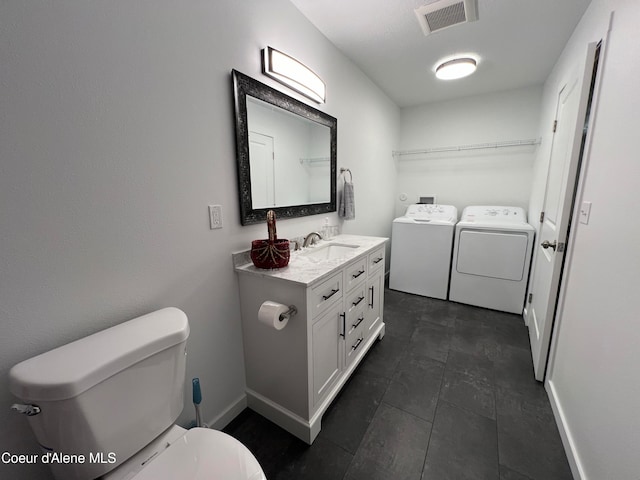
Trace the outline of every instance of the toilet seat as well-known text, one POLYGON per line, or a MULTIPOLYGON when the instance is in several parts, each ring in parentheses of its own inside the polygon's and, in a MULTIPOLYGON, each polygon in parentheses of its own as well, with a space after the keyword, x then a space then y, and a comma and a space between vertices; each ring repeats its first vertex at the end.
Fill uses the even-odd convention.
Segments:
POLYGON ((258 462, 248 449, 241 443, 232 437, 222 432, 201 428, 195 428, 188 431, 154 459, 131 480, 174 480, 178 477, 182 480, 209 480, 215 478, 230 480, 267 480, 258 462))
POLYGON ((209 480, 214 479, 237 480, 267 480, 258 462, 248 449, 241 443, 232 437, 220 431, 202 428, 192 428, 176 440, 136 474, 130 480, 209 480))

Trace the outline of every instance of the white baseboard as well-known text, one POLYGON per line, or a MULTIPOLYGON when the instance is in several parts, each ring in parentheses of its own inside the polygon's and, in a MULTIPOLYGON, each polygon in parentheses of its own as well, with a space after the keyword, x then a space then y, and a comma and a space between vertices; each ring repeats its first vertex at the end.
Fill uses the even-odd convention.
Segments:
POLYGON ((559 400, 553 383, 550 379, 545 382, 545 389, 547 392, 555 419, 572 474, 575 480, 589 480, 581 463, 573 437, 571 434, 562 406, 559 400))
POLYGON ((320 419, 316 422, 310 422, 258 393, 247 388, 247 394, 248 406, 253 410, 289 432, 303 441, 310 445, 320 431, 320 419))
POLYGON ((208 422, 208 424, 212 429, 221 430, 226 426, 247 407, 247 397, 244 393, 234 401, 220 414, 208 422))

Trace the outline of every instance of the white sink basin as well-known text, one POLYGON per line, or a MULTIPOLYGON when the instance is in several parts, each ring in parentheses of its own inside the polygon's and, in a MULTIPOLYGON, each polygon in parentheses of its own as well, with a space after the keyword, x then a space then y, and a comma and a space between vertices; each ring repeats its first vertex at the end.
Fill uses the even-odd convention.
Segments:
POLYGON ((316 247, 312 247, 301 253, 306 257, 318 260, 329 260, 338 259, 343 257, 354 249, 359 247, 359 245, 344 244, 338 243, 328 243, 330 244, 321 245, 316 247))

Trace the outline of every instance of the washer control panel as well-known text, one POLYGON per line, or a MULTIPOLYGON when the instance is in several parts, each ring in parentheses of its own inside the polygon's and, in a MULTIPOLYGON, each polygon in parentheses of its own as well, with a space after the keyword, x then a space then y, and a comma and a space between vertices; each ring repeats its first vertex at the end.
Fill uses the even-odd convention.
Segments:
POLYGON ((451 221, 455 222, 457 219, 457 209, 453 206, 449 205, 427 204, 413 204, 408 207, 405 216, 414 220, 426 222, 435 220, 446 221, 451 221))

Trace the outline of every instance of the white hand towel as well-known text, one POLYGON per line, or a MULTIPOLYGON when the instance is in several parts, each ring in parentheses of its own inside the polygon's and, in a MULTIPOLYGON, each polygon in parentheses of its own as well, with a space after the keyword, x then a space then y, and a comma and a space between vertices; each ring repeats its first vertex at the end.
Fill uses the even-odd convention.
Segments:
POLYGON ((355 205, 354 188, 353 183, 345 181, 343 189, 341 193, 338 210, 338 215, 346 220, 350 220, 355 219, 355 205))

